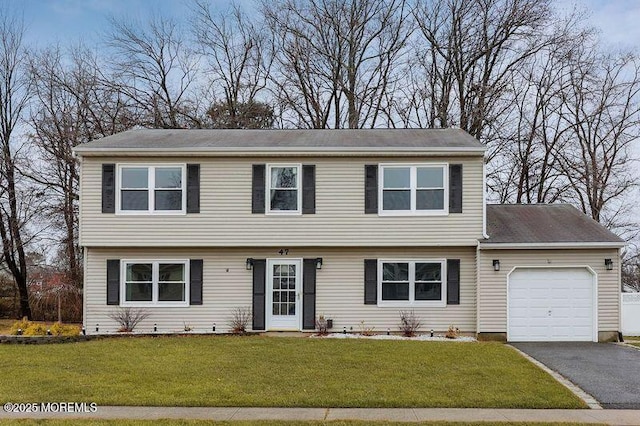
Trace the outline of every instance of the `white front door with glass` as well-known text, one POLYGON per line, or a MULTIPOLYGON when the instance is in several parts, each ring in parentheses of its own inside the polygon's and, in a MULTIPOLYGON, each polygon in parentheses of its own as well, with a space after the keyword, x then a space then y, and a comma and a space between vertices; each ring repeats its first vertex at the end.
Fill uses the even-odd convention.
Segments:
POLYGON ((291 260, 269 259, 267 262, 267 284, 268 288, 267 301, 267 329, 272 330, 300 330, 300 315, 301 307, 299 302, 302 285, 302 281, 301 260, 291 260))

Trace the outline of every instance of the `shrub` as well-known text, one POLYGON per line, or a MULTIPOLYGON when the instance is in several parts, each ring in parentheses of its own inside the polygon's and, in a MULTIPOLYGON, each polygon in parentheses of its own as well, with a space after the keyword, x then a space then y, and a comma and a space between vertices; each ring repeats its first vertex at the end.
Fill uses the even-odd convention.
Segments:
POLYGON ((51 334, 55 336, 76 336, 80 335, 81 331, 80 326, 62 324, 56 321, 50 328, 51 334))
POLYGON ((364 320, 361 320, 359 324, 360 334, 363 336, 372 336, 375 334, 374 331, 375 327, 367 327, 364 320))
POLYGON ((33 323, 32 321, 26 329, 23 334, 26 336, 43 336, 47 334, 47 328, 44 324, 38 323, 33 323))
POLYGON ((119 326, 118 332, 132 332, 139 323, 145 319, 150 315, 147 311, 143 309, 132 308, 126 307, 128 308, 120 308, 116 311, 110 314, 109 313, 109 317, 118 323, 120 327, 119 326))
POLYGON ((243 308, 237 307, 232 310, 232 315, 231 319, 229 323, 232 334, 242 334, 246 333, 246 331, 252 318, 252 313, 251 309, 247 307, 243 308))
POLYGON ((459 332, 460 332, 458 328, 453 326, 454 325, 450 325, 446 334, 445 337, 449 339, 455 339, 459 336, 459 332))
POLYGON ((415 336, 415 332, 420 328, 421 322, 413 310, 409 311, 400 311, 400 319, 401 321, 399 326, 400 330, 405 337, 411 337, 415 336))
POLYGON ((328 333, 328 322, 324 316, 325 315, 319 315, 317 320, 316 321, 316 327, 318 330, 318 335, 322 336, 326 336, 328 333))
POLYGON ((21 329, 23 334, 27 328, 31 325, 31 322, 25 317, 21 320, 17 321, 11 326, 10 330, 10 334, 13 335, 17 335, 19 329, 21 329))
POLYGON ((47 327, 46 324, 28 321, 25 317, 23 319, 14 323, 11 328, 10 334, 14 335, 18 335, 18 329, 22 329, 22 334, 26 336, 42 336, 47 335, 47 330, 49 330, 53 336, 75 336, 80 335, 81 330, 79 326, 73 325, 67 325, 55 322, 51 327, 47 327))

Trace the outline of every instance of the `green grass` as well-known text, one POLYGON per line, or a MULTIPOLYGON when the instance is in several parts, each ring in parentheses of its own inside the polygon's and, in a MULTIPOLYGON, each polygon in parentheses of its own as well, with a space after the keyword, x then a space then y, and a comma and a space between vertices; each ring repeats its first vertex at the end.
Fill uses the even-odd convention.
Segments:
POLYGON ((0 425, 7 424, 25 426, 41 425, 54 426, 80 425, 87 426, 111 426, 115 425, 134 426, 149 426, 153 425, 166 426, 180 425, 193 426, 215 425, 228 426, 350 426, 364 426, 368 425, 383 426, 414 426, 418 424, 422 425, 445 426, 489 426, 493 425, 502 426, 581 426, 577 423, 501 422, 497 423, 489 422, 398 422, 376 421, 355 421, 351 420, 339 421, 222 421, 192 420, 172 420, 164 419, 162 420, 0 420, 0 425))
POLYGON ((586 408, 583 402, 548 375, 508 347, 497 343, 458 343, 436 342, 253 337, 191 336, 175 337, 116 338, 61 345, 0 345, 0 402, 53 402, 58 401, 95 402, 99 405, 187 406, 342 407, 493 407, 516 408, 586 408))

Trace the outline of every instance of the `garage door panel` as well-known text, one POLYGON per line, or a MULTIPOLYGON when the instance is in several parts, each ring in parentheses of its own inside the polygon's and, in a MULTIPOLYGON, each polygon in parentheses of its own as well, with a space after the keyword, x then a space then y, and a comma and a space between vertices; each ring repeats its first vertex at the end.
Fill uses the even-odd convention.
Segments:
POLYGON ((509 328, 508 332, 510 341, 593 341, 594 316, 593 277, 585 268, 520 268, 513 271, 509 278, 509 328))

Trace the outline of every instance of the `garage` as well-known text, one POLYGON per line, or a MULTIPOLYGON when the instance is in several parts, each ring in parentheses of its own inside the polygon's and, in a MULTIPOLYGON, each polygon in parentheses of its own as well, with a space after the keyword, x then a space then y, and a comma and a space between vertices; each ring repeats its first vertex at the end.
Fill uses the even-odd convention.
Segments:
POLYGON ((597 341, 596 324, 596 297, 597 277, 588 267, 543 267, 537 268, 515 267, 508 276, 508 312, 507 321, 508 325, 507 340, 513 341, 597 341))

